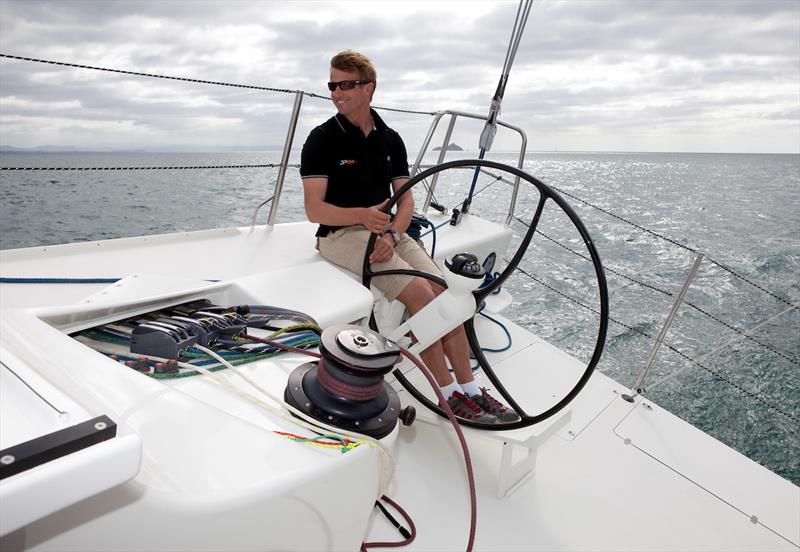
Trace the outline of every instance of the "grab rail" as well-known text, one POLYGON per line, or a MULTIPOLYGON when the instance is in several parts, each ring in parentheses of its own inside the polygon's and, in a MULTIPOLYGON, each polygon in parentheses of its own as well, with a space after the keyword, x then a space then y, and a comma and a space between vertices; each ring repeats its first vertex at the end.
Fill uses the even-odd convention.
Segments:
MULTIPOLYGON (((457 117, 462 117, 486 121, 488 116, 454 110, 443 110, 435 113, 433 120, 410 172, 411 178, 419 172, 424 156, 427 151, 437 127, 442 118, 447 115, 451 116, 437 164, 443 162, 457 117)), ((504 122, 498 119, 497 124, 515 131, 520 135, 521 145, 517 168, 522 169, 527 145, 527 135, 522 128, 504 122)), ((512 195, 506 220, 506 225, 510 224, 513 219, 518 193, 520 178, 516 177, 513 184, 512 195)), ((422 207, 422 212, 426 213, 432 201, 439 173, 435 173, 428 187, 428 191, 422 207)))
MULTIPOLYGON (((285 177, 290 153, 295 133, 304 93, 301 89, 295 92, 295 99, 289 125, 286 136, 283 153, 273 195, 273 200, 271 205, 267 224, 271 226, 275 223, 277 216, 277 211, 285 177)), ((252 219, 255 221, 257 210, 252 219)))

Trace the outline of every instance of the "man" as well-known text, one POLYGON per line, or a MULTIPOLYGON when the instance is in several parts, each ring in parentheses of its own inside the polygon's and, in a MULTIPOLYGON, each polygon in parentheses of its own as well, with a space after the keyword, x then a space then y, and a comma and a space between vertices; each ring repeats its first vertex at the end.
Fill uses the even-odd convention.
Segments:
MULTIPOLYGON (((329 89, 338 114, 312 130, 303 148, 300 171, 303 181, 305 209, 309 220, 320 224, 317 233, 317 247, 324 259, 357 273, 361 272, 364 253, 371 233, 380 234, 369 257, 373 270, 412 269, 440 275, 438 267, 422 248, 406 234, 414 209, 412 193, 405 193, 397 203, 397 212, 394 218, 380 211, 390 196, 392 189, 397 190, 407 182, 409 174, 405 147, 399 135, 388 127, 370 106, 377 82, 376 71, 371 61, 362 54, 348 50, 335 55, 331 60, 329 89)), ((475 382, 470 363, 468 344, 463 327, 458 327, 420 354, 433 374, 454 413, 462 418, 490 423, 518 420, 519 416, 496 400, 475 382), (445 357, 450 361, 456 380, 450 375, 445 357)), ((425 278, 400 275, 376 277, 373 281, 389 300, 400 300, 412 316, 444 290, 425 278)))

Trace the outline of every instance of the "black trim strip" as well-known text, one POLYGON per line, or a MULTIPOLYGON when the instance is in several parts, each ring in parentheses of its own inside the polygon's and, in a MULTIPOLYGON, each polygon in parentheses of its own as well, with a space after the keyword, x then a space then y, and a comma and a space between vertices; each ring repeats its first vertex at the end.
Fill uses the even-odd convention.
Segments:
POLYGON ((100 416, 5 449, 0 450, 0 480, 4 479, 48 462, 112 438, 116 436, 117 426, 112 420, 104 415, 100 416))

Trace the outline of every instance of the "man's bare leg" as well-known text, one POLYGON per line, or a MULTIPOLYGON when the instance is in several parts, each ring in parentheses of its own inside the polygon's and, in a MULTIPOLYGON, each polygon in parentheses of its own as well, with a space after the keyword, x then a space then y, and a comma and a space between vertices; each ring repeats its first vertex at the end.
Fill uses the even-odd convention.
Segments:
MULTIPOLYGON (((426 280, 416 276, 403 290, 396 298, 403 303, 412 316, 434 299, 436 295, 426 280)), ((426 365, 429 368, 440 387, 444 387, 453 382, 453 378, 448 369, 445 359, 445 353, 441 341, 437 341, 419 354, 426 365)), ((467 368, 470 372, 467 355, 467 368)))
POLYGON ((441 340, 443 350, 453 369, 456 379, 460 383, 466 383, 475 380, 469 357, 469 346, 465 331, 463 326, 459 326, 444 336, 441 340))
MULTIPOLYGON (((474 380, 474 376, 469 357, 469 345, 463 325, 450 331, 449 333, 442 337, 441 341, 445 355, 450 362, 456 379, 460 383, 467 383, 474 380)), ((437 296, 443 292, 444 288, 434 282, 426 281, 430 286, 434 295, 437 296)))

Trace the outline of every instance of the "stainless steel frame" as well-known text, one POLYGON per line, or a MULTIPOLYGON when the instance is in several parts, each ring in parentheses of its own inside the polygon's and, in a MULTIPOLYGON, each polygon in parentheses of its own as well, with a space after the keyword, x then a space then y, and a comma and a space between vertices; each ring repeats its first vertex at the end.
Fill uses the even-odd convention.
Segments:
MULTIPOLYGON (((481 120, 486 120, 488 116, 453 110, 444 110, 436 113, 410 173, 412 177, 420 171, 422 160, 428 149, 437 127, 442 118, 448 114, 451 118, 444 139, 437 164, 441 163, 444 159, 457 118, 462 117, 481 120)), ((527 144, 527 136, 523 129, 497 119, 497 124, 515 131, 520 135, 521 144, 517 167, 522 170, 527 144)), ((510 224, 513 219, 518 193, 520 178, 516 176, 513 183, 512 196, 507 217, 506 224, 510 224)), ((422 208, 423 213, 427 212, 432 200, 439 173, 433 176, 425 199, 422 208)))

